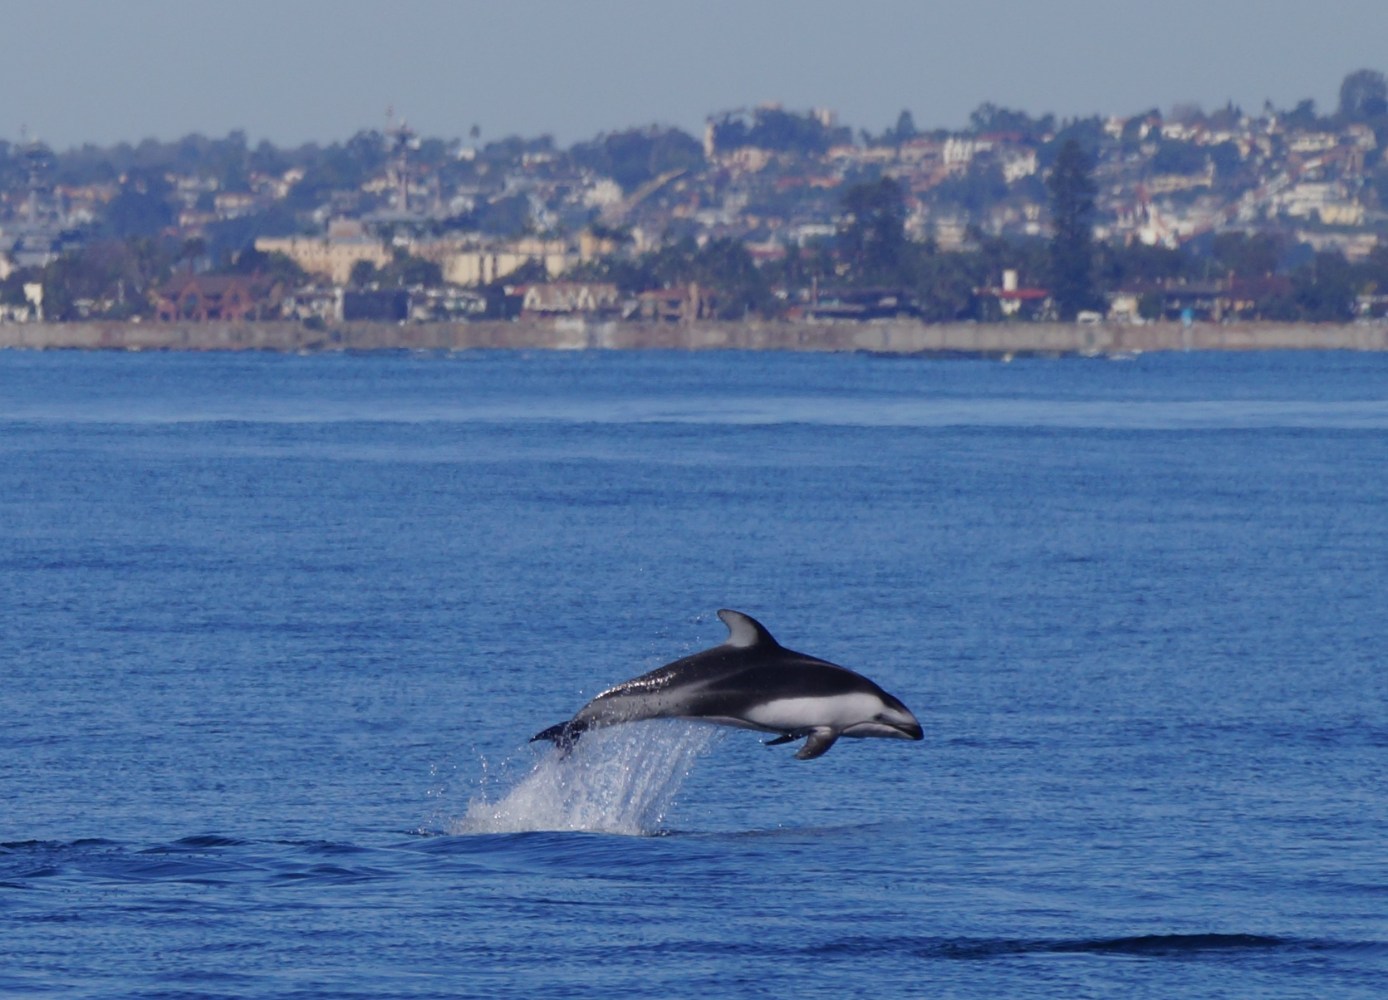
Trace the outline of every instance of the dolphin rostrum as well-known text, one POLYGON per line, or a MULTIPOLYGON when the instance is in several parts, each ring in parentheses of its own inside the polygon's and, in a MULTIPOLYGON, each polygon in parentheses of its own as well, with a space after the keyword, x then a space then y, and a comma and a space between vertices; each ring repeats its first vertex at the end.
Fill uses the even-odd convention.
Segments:
POLYGON ((921 740, 923 735, 919 722, 903 703, 866 678, 846 668, 782 647, 761 623, 740 612, 725 609, 717 612, 730 631, 724 644, 682 658, 598 694, 571 719, 536 734, 531 740, 550 740, 566 751, 584 731, 626 722, 662 718, 690 719, 779 734, 766 745, 778 745, 808 736, 796 757, 805 760, 822 756, 839 737, 876 737, 921 740))

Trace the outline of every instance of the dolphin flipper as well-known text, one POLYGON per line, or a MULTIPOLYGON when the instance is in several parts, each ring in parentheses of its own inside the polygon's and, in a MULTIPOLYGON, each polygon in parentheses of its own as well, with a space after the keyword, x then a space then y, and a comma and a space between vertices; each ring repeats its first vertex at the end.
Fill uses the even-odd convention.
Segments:
POLYGON ((762 745, 769 746, 779 746, 793 741, 799 737, 793 734, 785 734, 770 740, 764 741, 762 745))
POLYGON ((795 755, 796 759, 805 760, 817 758, 827 752, 837 740, 839 735, 836 730, 826 727, 817 727, 811 731, 809 737, 803 746, 795 755))

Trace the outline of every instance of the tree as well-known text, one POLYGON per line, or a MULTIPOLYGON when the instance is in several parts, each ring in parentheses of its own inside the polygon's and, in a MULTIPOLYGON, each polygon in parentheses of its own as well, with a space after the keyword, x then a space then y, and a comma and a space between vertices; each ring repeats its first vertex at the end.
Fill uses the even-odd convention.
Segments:
POLYGON ((784 260, 771 262, 763 266, 769 285, 787 290, 808 289, 817 284, 827 285, 835 282, 835 261, 832 238, 820 238, 809 239, 802 245, 789 247, 784 260))
POLYGON ((1315 100, 1307 98, 1297 103, 1292 110, 1281 113, 1282 123, 1289 129, 1318 130, 1323 124, 1317 114, 1315 100))
POLYGON ((745 113, 727 113, 713 124, 715 147, 721 151, 750 146, 767 150, 808 154, 822 153, 835 144, 848 141, 851 137, 851 129, 830 125, 812 113, 800 115, 772 107, 761 107, 752 112, 749 122, 745 113))
POLYGON ((1081 311, 1100 307, 1100 298, 1095 290, 1094 269, 1095 251, 1093 233, 1096 187, 1093 177, 1093 160, 1084 151, 1077 139, 1070 138, 1061 146, 1053 169, 1047 181, 1053 231, 1050 245, 1051 289, 1060 319, 1072 322, 1081 311))
POLYGON ((711 292, 717 319, 741 319, 753 314, 769 316, 775 313, 778 304, 772 294, 768 277, 755 262, 743 241, 732 237, 711 238, 702 248, 691 236, 667 242, 656 250, 632 258, 611 257, 579 267, 565 276, 576 280, 611 281, 624 292, 633 293, 658 288, 681 289, 696 283, 704 292, 711 292))
POLYGON ((652 127, 645 129, 637 129, 604 135, 591 142, 578 144, 571 148, 570 155, 577 164, 613 178, 625 190, 630 191, 660 175, 676 170, 697 169, 703 165, 703 154, 700 142, 681 130, 652 127))
POLYGON ((381 284, 404 288, 411 287, 435 287, 442 284, 442 273, 440 265, 435 262, 412 255, 398 248, 394 254, 393 260, 378 272, 377 279, 381 284))
POLYGON ((839 234, 840 247, 850 267, 852 280, 859 285, 895 285, 901 281, 907 261, 908 244, 904 232, 905 212, 904 193, 899 183, 892 178, 884 177, 877 181, 855 184, 845 192, 842 201, 844 215, 839 234))
POLYGON ((167 277, 172 261, 167 244, 151 238, 136 238, 125 241, 102 240, 51 261, 42 271, 44 310, 48 318, 63 321, 90 315, 125 319, 148 311, 147 291, 167 277))
POLYGON ((760 272, 743 242, 737 239, 724 237, 710 240, 694 257, 692 277, 702 286, 716 290, 716 314, 718 319, 741 319, 753 313, 768 315, 772 310, 772 301, 765 276, 760 272))
POLYGON ((1357 289, 1353 267, 1337 252, 1317 252, 1311 261, 1296 270, 1292 275, 1292 299, 1300 318, 1316 322, 1348 322, 1353 318, 1357 289))
POLYGON ((218 273, 251 275, 259 274, 284 283, 287 287, 296 287, 307 281, 308 276, 294 260, 282 252, 266 252, 256 249, 253 244, 248 244, 235 254, 231 262, 218 270, 218 273))
POLYGON ((901 143, 913 138, 918 134, 916 125, 912 114, 908 109, 904 109, 900 113, 893 131, 893 138, 896 143, 901 143))
POLYGON ((355 262, 350 271, 348 284, 354 288, 363 288, 370 284, 377 279, 378 273, 377 267, 372 261, 363 259, 355 262))
POLYGON ((261 236, 284 236, 301 232, 301 226, 295 214, 282 202, 272 203, 265 211, 213 222, 205 227, 208 255, 215 261, 221 262, 233 256, 261 236))
POLYGON ((104 220, 106 232, 116 240, 155 235, 173 224, 175 216, 169 197, 172 185, 157 171, 143 171, 129 176, 116 195, 107 205, 104 220))
POLYGON ((1025 112, 998 106, 990 102, 984 102, 970 114, 969 129, 976 134, 1008 132, 1021 134, 1024 139, 1034 143, 1055 130, 1055 117, 1050 114, 1034 119, 1025 112))
POLYGON ((1113 288, 1154 283, 1181 278, 1194 278, 1200 276, 1196 261, 1184 250, 1135 242, 1128 246, 1101 244, 1097 249, 1098 272, 1103 288, 1113 288))
POLYGON ((1151 160, 1152 171, 1157 174, 1177 174, 1188 175, 1197 174, 1205 170, 1208 165, 1207 147, 1193 143, 1172 139, 1161 139, 1151 160))
POLYGON ((519 236, 530 230, 531 221, 531 201, 524 193, 519 192, 511 194, 505 194, 478 204, 473 217, 477 228, 486 233, 509 237, 519 236))
POLYGON ((1269 276, 1277 272, 1287 250, 1286 238, 1274 233, 1249 233, 1238 231, 1215 234, 1211 247, 1211 255, 1219 269, 1242 278, 1260 278, 1269 276))
POLYGON ((1388 82, 1382 72, 1366 69, 1362 69, 1349 74, 1344 78, 1339 93, 1339 115, 1345 122, 1361 122, 1381 116, 1388 112, 1388 82))
POLYGON ((949 322, 967 318, 974 313, 977 306, 974 289, 984 283, 984 262, 981 254, 964 252, 937 253, 928 250, 917 257, 913 274, 912 289, 921 317, 928 322, 949 322))
POLYGON ((199 263, 207 257, 207 241, 200 237, 191 237, 183 240, 176 255, 175 262, 185 267, 190 271, 196 270, 199 263))
POLYGON ((1120 141, 1126 149, 1133 150, 1139 148, 1141 144, 1154 129, 1158 129, 1163 119, 1160 110, 1154 107, 1144 112, 1131 116, 1124 122, 1120 136, 1120 141))
POLYGON ((25 306, 28 302, 25 285, 42 281, 42 269, 35 267, 13 269, 5 278, 0 280, 0 303, 13 306, 25 306))
POLYGON ((953 204, 963 209, 975 221, 981 220, 994 205, 1008 197, 1009 190, 1002 167, 997 161, 977 158, 962 175, 952 177, 937 185, 930 193, 931 199, 938 203, 953 204))
POLYGON ((1059 156, 1059 152, 1068 143, 1072 141, 1077 143, 1081 151, 1092 163, 1097 161, 1100 150, 1106 139, 1103 120, 1096 116, 1085 118, 1078 118, 1066 121, 1050 141, 1041 146, 1038 152, 1038 163, 1044 170, 1053 168, 1059 156))

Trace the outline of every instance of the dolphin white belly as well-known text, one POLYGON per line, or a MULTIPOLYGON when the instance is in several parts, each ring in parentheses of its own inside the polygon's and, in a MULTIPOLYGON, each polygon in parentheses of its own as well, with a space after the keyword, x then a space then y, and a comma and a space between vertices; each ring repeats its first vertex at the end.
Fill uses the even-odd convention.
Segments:
POLYGON ((844 667, 782 647, 758 621, 740 612, 723 609, 717 613, 729 629, 729 639, 718 647, 685 657, 601 692, 567 722, 547 728, 531 739, 551 740, 565 750, 588 729, 654 718, 685 718, 779 734, 768 746, 806 738, 796 757, 809 760, 826 752, 840 736, 921 740, 921 725, 903 703, 866 678, 844 667))
POLYGON ((872 718, 880 705, 879 700, 870 695, 854 693, 828 696, 796 697, 778 698, 750 708, 743 713, 744 718, 765 729, 781 732, 792 732, 823 727, 842 730, 862 720, 872 718))

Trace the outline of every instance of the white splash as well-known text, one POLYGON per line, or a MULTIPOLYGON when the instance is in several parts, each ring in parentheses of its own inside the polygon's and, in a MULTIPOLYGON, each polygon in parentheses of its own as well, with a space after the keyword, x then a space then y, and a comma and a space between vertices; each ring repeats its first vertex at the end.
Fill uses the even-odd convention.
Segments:
POLYGON ((526 776, 494 802, 483 796, 471 800, 465 815, 451 824, 451 834, 487 834, 541 831, 584 831, 636 836, 659 833, 677 793, 699 755, 713 743, 717 735, 713 726, 679 721, 663 721, 616 726, 585 733, 567 755, 548 748, 526 776))

